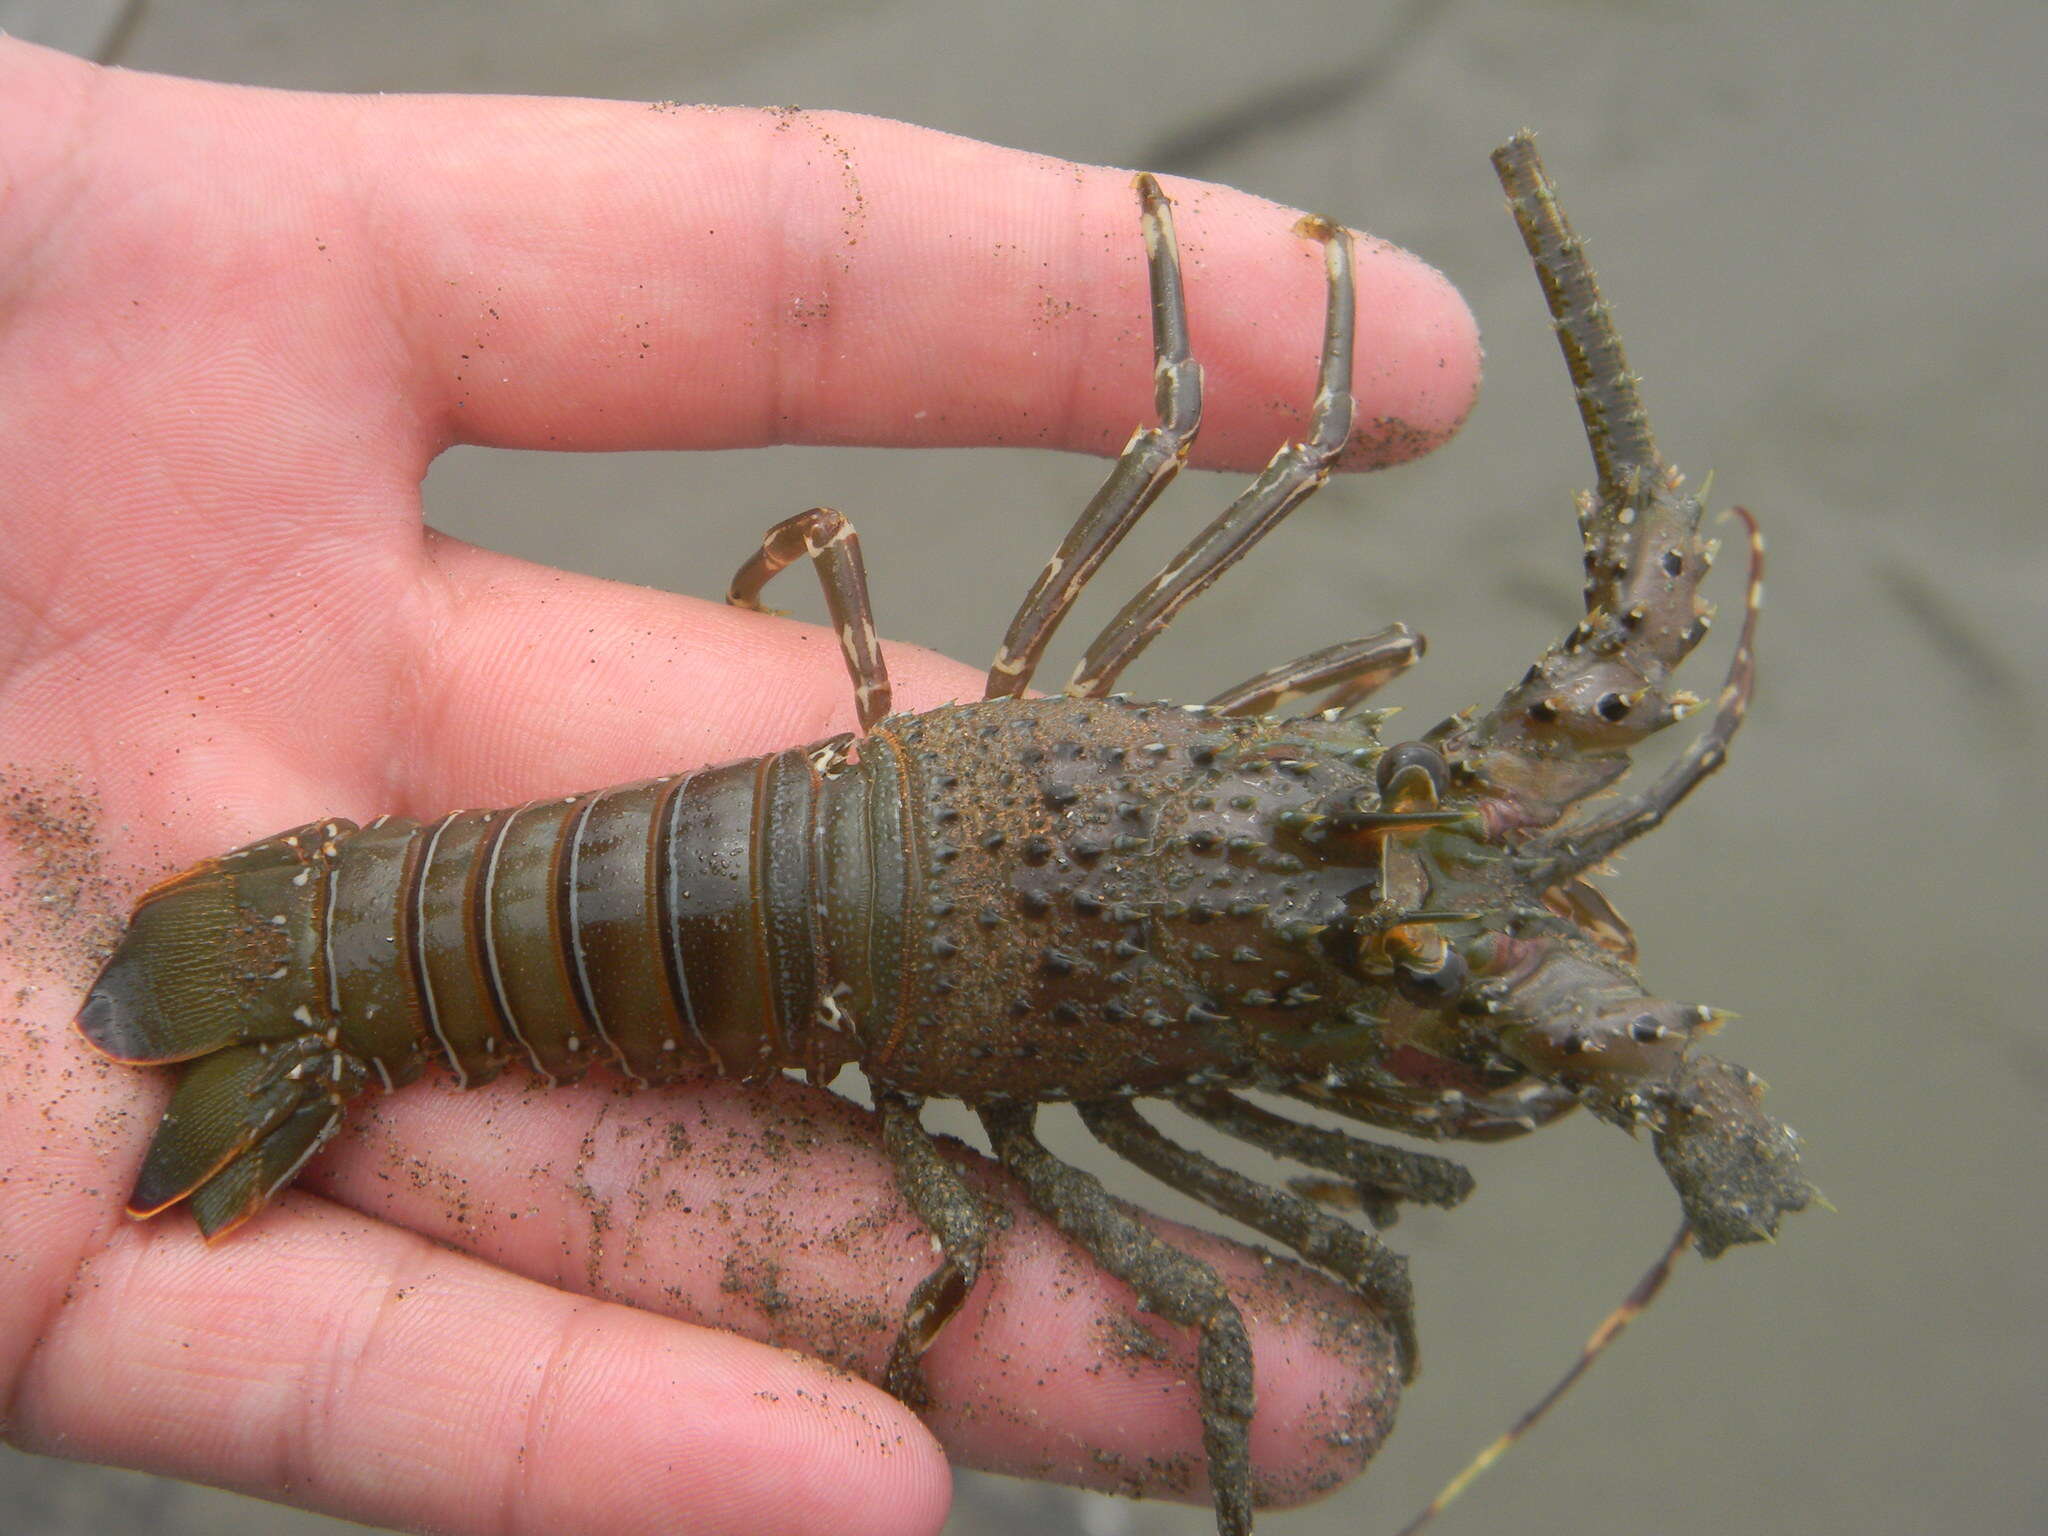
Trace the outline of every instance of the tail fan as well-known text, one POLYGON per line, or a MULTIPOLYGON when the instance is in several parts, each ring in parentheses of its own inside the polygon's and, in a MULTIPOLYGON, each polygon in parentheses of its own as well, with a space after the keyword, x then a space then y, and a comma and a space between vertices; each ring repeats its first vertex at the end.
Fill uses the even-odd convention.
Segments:
POLYGON ((295 829, 194 867, 150 890, 87 997, 77 1023, 90 1044, 116 1061, 144 1064, 188 1063, 127 1204, 130 1215, 142 1218, 188 1198, 203 1233, 214 1238, 242 1223, 299 1170, 339 1125, 344 1104, 365 1086, 366 1067, 332 1039, 320 942, 322 907, 327 897, 322 851, 354 827, 346 822, 322 822, 295 829))

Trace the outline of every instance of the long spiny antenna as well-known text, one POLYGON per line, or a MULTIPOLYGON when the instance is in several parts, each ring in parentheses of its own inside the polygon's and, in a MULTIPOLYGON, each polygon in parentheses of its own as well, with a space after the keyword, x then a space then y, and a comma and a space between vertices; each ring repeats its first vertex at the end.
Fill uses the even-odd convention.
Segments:
POLYGON ((1569 368, 1603 494, 1628 489, 1631 477, 1642 481, 1660 460, 1638 390, 1639 378, 1629 370, 1609 308, 1600 293, 1580 239, 1566 220, 1536 149, 1533 134, 1525 129, 1494 151, 1491 158, 1538 276, 1569 368))
POLYGON ((1578 501, 1584 568, 1584 615, 1490 711, 1449 719, 1426 737, 1470 784, 1486 786, 1506 817, 1531 830, 1555 826, 1574 806, 1607 788, 1626 770, 1631 746, 1678 720, 1687 704, 1665 681, 1706 634, 1709 609, 1698 593, 1713 553, 1699 535, 1700 501, 1658 453, 1637 385, 1582 244, 1564 217, 1531 135, 1525 130, 1493 153, 1494 167, 1537 273, 1574 389, 1600 485, 1578 501))
POLYGON ((1690 1225, 1681 1225, 1671 1242, 1622 1302, 1593 1332, 1571 1369, 1505 1432, 1481 1451, 1397 1536, 1416 1536, 1535 1425, 1547 1412, 1588 1370, 1596 1358, 1652 1303, 1670 1277, 1675 1261, 1692 1239, 1690 1225))

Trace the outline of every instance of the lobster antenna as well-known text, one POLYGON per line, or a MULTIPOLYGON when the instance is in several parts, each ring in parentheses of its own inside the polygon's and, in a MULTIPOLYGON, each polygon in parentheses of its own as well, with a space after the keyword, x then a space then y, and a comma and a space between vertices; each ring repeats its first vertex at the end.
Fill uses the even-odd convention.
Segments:
POLYGON ((1567 222, 1529 130, 1524 129, 1491 154, 1492 162, 1537 273, 1577 395, 1579 408, 1603 493, 1626 491, 1632 478, 1649 481, 1648 471, 1661 462, 1638 390, 1639 377, 1629 370, 1608 304, 1602 299, 1582 242, 1567 222))
POLYGON ((1601 817, 1568 833, 1541 877, 1546 889, 1604 861, 1619 848, 1656 827, 1697 785, 1723 765, 1728 743, 1744 721, 1755 682, 1755 635, 1762 604, 1765 554, 1763 536, 1753 513, 1737 505, 1723 515, 1738 518, 1746 527, 1749 561, 1743 624, 1712 721, 1648 791, 1613 805, 1601 817))
POLYGON ((1681 1225, 1669 1244, 1620 1305, 1592 1332, 1578 1359, 1564 1376, 1505 1432, 1483 1450, 1437 1494, 1430 1504, 1399 1532, 1397 1536, 1414 1536, 1426 1527, 1472 1483, 1536 1425, 1551 1407, 1584 1375, 1596 1358, 1651 1304, 1669 1279, 1676 1261, 1693 1236, 1689 1225, 1681 1225))

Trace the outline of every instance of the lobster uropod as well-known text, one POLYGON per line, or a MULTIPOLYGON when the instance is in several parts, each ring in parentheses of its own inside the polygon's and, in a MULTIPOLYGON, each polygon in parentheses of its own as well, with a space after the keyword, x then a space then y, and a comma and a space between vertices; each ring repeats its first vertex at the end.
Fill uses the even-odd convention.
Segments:
POLYGON ((1791 1132, 1764 1114, 1754 1076, 1692 1049, 1714 1012, 1657 998, 1638 981, 1630 932, 1585 874, 1662 817, 1720 762, 1750 697, 1762 546, 1749 519, 1749 602, 1726 684, 1696 742, 1642 793, 1609 795, 1634 746, 1696 705, 1667 680, 1707 631, 1701 504, 1658 453, 1608 313, 1526 133, 1493 157, 1564 345, 1599 480, 1581 503, 1586 616, 1490 708, 1454 715, 1418 740, 1386 746, 1363 699, 1421 655, 1422 640, 1399 625, 1272 669, 1197 707, 1139 703, 1112 692, 1118 676, 1172 617, 1323 482, 1351 433, 1353 294, 1348 233, 1318 218, 1298 226, 1325 254, 1329 293, 1319 391, 1308 431, 1108 623, 1057 697, 1024 697, 1045 645, 1090 576, 1177 472, 1200 422, 1201 373, 1189 350, 1170 203, 1150 176, 1137 182, 1151 281, 1158 424, 1138 431, 1017 612, 978 702, 893 716, 856 538, 838 513, 818 508, 775 527, 728 594, 746 607, 796 559, 816 561, 857 692, 861 734, 739 763, 509 809, 302 826, 209 861, 150 890, 85 1003, 79 1025, 95 1047, 126 1063, 187 1063, 129 1201, 138 1217, 187 1200, 208 1236, 229 1232, 293 1178, 367 1087, 399 1088, 438 1060, 466 1087, 516 1065, 564 1082, 602 1063, 645 1085, 713 1072, 750 1080, 797 1068, 822 1083, 850 1062, 869 1078, 902 1191, 939 1243, 937 1266, 912 1294, 886 1373, 892 1391, 918 1396, 917 1358, 975 1284, 990 1225, 982 1206, 918 1122, 925 1097, 965 1100, 1030 1198, 1163 1317, 1198 1329, 1204 1439, 1221 1531, 1250 1531, 1251 1350, 1216 1273, 1139 1225, 1035 1138, 1035 1106, 1067 1099, 1114 1152, 1347 1281, 1385 1314, 1408 1373, 1416 1356, 1406 1266, 1374 1234, 1325 1208, 1348 1205, 1383 1224, 1403 1201, 1455 1205, 1470 1179, 1445 1159, 1279 1116, 1241 1096, 1255 1088, 1416 1137, 1493 1139, 1527 1132, 1577 1107, 1651 1136, 1703 1253, 1765 1237, 1811 1199, 1791 1132), (1333 1176, 1272 1189, 1166 1138, 1134 1106, 1161 1097, 1243 1141, 1333 1176))

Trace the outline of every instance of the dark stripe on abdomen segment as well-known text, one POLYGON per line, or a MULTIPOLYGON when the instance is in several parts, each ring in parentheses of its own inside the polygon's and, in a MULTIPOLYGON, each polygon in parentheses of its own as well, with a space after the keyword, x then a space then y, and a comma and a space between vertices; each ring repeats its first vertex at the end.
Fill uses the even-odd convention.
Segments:
POLYGON ((663 926, 663 820, 676 780, 663 779, 607 790, 590 802, 577 826, 571 866, 570 935, 576 968, 595 1021, 628 1075, 646 1083, 670 1080, 703 1064, 707 1056, 691 1029, 667 966, 668 938, 663 926))
POLYGON ((762 760, 755 807, 754 860, 760 927, 771 980, 770 1047, 778 1065, 809 1065, 808 1042, 826 969, 815 921, 812 820, 815 778, 807 750, 790 750, 762 760))
POLYGON ((478 930, 483 906, 482 873, 486 852, 496 844, 495 823, 509 812, 454 812, 420 834, 425 844, 410 872, 410 890, 401 915, 410 921, 407 944, 426 1022, 463 1088, 490 1081, 508 1064, 507 1024, 490 980, 478 930))
POLYGON ((759 1079, 777 1069, 770 1024, 775 1015, 774 982, 762 931, 756 880, 757 791, 768 760, 751 760, 700 771, 676 798, 666 846, 665 892, 681 998, 686 998, 697 1028, 722 1074, 759 1079))
POLYGON ((884 1065, 901 1046, 910 1018, 905 996, 910 906, 922 900, 914 872, 916 832, 910 807, 909 779, 900 742, 879 727, 861 742, 861 769, 867 780, 862 819, 871 888, 866 905, 868 924, 867 961, 873 996, 868 1015, 860 1020, 864 1065, 884 1065))
POLYGON ((478 939, 497 994, 504 1004, 508 1028, 525 1050, 536 1072, 551 1081, 570 1081, 582 1076, 603 1054, 576 1000, 567 944, 560 928, 558 872, 561 844, 582 811, 584 796, 538 802, 503 814, 514 819, 489 854, 481 903, 478 939))
POLYGON ((698 776, 694 771, 669 784, 658 807, 653 828, 657 926, 664 972, 674 1007, 688 1029, 695 1056, 723 1075, 724 1064, 713 1050, 700 1026, 690 990, 674 902, 677 890, 673 861, 678 817, 685 813, 689 791, 698 776))

